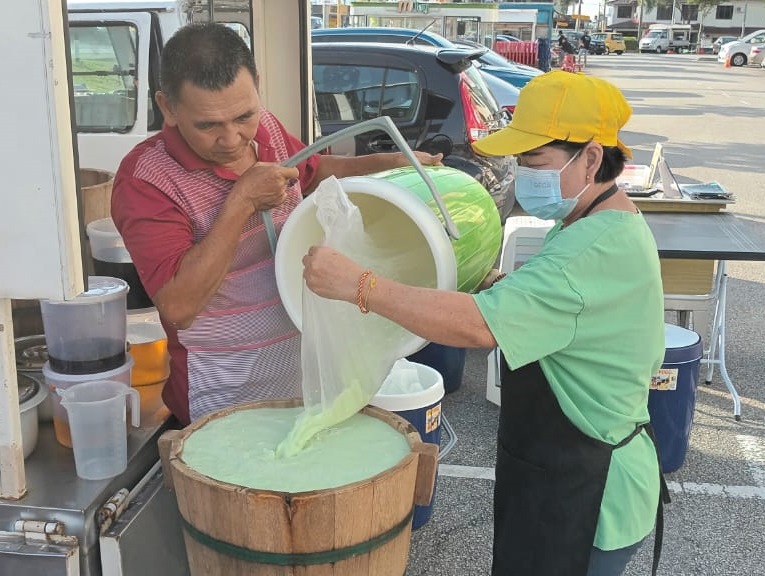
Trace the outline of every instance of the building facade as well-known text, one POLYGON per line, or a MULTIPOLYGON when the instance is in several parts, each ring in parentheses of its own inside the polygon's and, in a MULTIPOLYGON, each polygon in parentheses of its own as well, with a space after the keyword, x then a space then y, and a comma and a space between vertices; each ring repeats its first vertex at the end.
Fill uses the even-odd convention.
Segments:
POLYGON ((678 0, 643 12, 640 34, 638 30, 638 23, 641 19, 639 13, 640 9, 637 0, 609 0, 607 4, 607 29, 623 33, 628 36, 642 37, 650 24, 691 24, 691 42, 697 43, 700 28, 703 36, 713 39, 723 35, 742 36, 759 29, 765 28, 765 0, 735 0, 712 6, 705 12, 696 4, 684 3, 678 0))

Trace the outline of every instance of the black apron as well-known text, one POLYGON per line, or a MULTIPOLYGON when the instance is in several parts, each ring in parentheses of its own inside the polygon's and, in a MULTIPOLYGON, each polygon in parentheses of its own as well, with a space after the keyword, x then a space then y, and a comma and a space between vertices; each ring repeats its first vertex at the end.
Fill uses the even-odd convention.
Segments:
MULTIPOLYGON (((563 413, 538 362, 511 371, 503 356, 501 360, 501 402, 494 502, 494 548, 492 576, 586 576, 593 546, 612 453, 628 443, 645 428, 655 443, 649 423, 638 425, 633 432, 614 446, 583 434, 563 413)), ((663 528, 662 504, 669 499, 662 475, 654 553, 653 574, 658 566, 663 528)), ((588 208, 584 216, 596 205, 617 192, 614 186, 598 197, 588 208)))

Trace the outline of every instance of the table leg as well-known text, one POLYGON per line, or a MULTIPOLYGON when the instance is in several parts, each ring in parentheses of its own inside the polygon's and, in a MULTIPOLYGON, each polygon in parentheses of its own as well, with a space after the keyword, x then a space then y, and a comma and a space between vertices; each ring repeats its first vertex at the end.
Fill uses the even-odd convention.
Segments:
MULTIPOLYGON (((715 365, 719 366, 721 376, 732 397, 734 405, 734 417, 737 421, 741 421, 741 404, 739 395, 727 371, 725 353, 727 284, 727 274, 724 267, 720 275, 720 283, 718 297, 718 303, 713 324, 712 334, 709 357, 701 362, 708 364, 707 383, 715 365)), ((720 261, 720 266, 725 266, 725 262, 720 261)))

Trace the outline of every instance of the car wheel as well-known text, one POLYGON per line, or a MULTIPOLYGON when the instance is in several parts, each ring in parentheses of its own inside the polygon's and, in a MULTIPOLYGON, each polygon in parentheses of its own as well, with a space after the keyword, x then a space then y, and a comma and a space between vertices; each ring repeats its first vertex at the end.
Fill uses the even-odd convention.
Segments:
POLYGON ((658 54, 662 54, 664 51, 662 47, 657 47, 656 52, 658 54))
POLYGON ((731 58, 731 65, 737 67, 745 65, 747 61, 747 56, 741 53, 735 53, 731 58))
POLYGON ((624 52, 620 50, 615 52, 618 56, 619 55, 624 54, 622 53, 624 52))

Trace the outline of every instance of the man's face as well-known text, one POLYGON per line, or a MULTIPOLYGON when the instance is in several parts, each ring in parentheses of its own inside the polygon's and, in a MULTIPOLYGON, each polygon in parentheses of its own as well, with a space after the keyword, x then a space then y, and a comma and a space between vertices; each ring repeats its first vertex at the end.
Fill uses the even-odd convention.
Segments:
POLYGON ((158 93, 158 100, 167 124, 178 128, 179 132, 192 150, 203 159, 218 165, 232 167, 241 161, 249 158, 251 141, 255 136, 259 124, 261 105, 255 80, 246 68, 242 68, 232 84, 218 91, 201 88, 186 81, 182 86, 177 101, 169 101, 164 94, 158 93))

